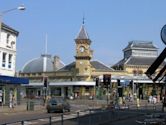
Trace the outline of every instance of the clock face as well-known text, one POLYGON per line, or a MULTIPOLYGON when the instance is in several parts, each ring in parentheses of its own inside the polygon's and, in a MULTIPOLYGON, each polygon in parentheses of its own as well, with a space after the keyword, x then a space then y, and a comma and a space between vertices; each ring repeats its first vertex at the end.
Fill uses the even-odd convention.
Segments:
POLYGON ((78 49, 80 49, 80 52, 84 52, 85 48, 82 46, 78 49))

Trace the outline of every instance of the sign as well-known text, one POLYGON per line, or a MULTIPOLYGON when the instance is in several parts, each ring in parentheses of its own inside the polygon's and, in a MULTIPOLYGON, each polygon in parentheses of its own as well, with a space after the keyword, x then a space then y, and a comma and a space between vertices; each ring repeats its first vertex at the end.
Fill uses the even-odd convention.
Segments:
POLYGON ((166 46, 166 26, 165 24, 161 30, 161 34, 160 32, 161 38, 161 39, 166 46))
MULTIPOLYGON (((166 57, 166 47, 161 53, 152 64, 145 73, 150 79, 153 79, 152 77, 155 72, 157 69, 162 63, 166 57)), ((154 79, 156 80, 158 79, 154 79)), ((154 80, 153 80, 153 81, 154 81, 154 80)))

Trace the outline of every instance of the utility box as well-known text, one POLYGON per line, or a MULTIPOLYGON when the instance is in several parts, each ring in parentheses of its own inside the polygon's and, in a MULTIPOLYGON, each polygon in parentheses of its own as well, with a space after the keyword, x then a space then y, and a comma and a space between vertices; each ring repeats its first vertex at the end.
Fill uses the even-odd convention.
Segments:
POLYGON ((34 111, 34 103, 31 99, 31 101, 27 101, 27 111, 34 111))

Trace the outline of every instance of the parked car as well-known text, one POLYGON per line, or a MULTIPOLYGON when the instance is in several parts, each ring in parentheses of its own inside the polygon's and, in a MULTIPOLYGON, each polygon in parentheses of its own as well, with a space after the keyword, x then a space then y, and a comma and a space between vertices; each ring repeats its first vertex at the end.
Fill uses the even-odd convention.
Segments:
POLYGON ((49 99, 46 107, 48 113, 53 112, 63 112, 68 111, 69 113, 70 109, 70 105, 64 98, 60 97, 53 97, 49 99))

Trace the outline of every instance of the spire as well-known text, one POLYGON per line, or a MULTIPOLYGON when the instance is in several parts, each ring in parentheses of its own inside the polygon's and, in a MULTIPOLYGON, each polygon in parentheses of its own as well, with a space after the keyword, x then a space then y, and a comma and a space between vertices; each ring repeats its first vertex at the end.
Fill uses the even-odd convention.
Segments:
POLYGON ((83 15, 83 18, 82 25, 78 34, 76 38, 77 39, 89 39, 89 37, 85 29, 84 23, 85 25, 85 19, 83 15))
POLYGON ((45 54, 47 54, 47 34, 46 32, 45 41, 45 54))

